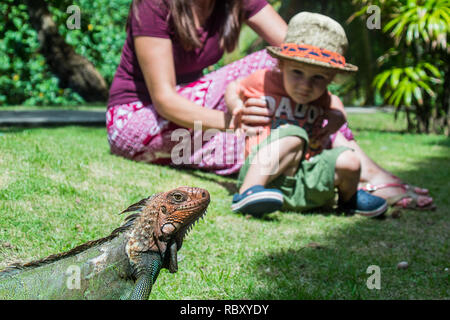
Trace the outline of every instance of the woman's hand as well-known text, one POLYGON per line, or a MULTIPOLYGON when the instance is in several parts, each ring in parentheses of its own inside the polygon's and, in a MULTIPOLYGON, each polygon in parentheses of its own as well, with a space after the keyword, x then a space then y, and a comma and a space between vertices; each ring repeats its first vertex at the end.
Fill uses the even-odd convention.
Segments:
POLYGON ((272 111, 267 106, 266 101, 262 99, 250 98, 245 103, 240 99, 235 99, 232 104, 233 106, 229 108, 231 114, 228 126, 229 129, 234 129, 237 134, 255 135, 262 132, 264 126, 271 122, 272 111))
POLYGON ((233 107, 229 108, 228 118, 229 118, 227 127, 235 131, 235 134, 239 136, 244 134, 247 135, 253 135, 258 133, 258 127, 250 126, 244 124, 242 120, 244 113, 244 111, 246 108, 242 100, 239 98, 233 101, 233 107))
POLYGON ((244 131, 242 127, 242 121, 241 121, 243 106, 237 106, 231 111, 232 112, 227 114, 227 129, 230 129, 234 130, 234 133, 239 136, 244 133, 244 131))
POLYGON ((244 103, 241 99, 235 100, 233 108, 230 108, 231 115, 230 125, 230 129, 236 129, 240 134, 255 135, 263 131, 263 127, 271 123, 273 113, 267 106, 265 99, 249 98, 244 103))
POLYGON ((257 134, 263 131, 263 126, 269 125, 272 119, 273 113, 268 107, 267 103, 264 99, 256 98, 250 98, 245 101, 244 106, 242 110, 241 120, 242 124, 241 126, 243 130, 246 134, 251 135, 257 134))
POLYGON ((250 98, 244 102, 239 93, 239 86, 238 84, 239 80, 232 81, 234 82, 229 83, 225 91, 225 100, 230 116, 229 114, 228 128, 238 130, 242 133, 249 134, 249 135, 256 134, 262 130, 262 126, 267 125, 271 120, 272 113, 268 107, 266 102, 264 99, 250 98))
POLYGON ((266 100, 257 98, 250 98, 245 101, 243 111, 242 120, 244 124, 250 126, 267 125, 271 120, 273 113, 268 107, 266 100))

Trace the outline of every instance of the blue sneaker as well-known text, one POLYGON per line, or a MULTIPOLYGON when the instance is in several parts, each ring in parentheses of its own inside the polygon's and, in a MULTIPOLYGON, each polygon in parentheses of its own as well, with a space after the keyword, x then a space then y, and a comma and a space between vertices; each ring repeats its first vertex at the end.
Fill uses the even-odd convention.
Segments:
POLYGON ((250 214, 256 216, 261 216, 264 214, 273 212, 278 210, 282 208, 283 202, 283 195, 281 191, 277 189, 266 189, 261 185, 257 185, 248 189, 241 194, 235 194, 233 197, 231 209, 235 212, 241 212, 245 214, 250 214))
POLYGON ((383 214, 387 211, 388 207, 387 201, 381 197, 375 196, 363 190, 358 190, 352 198, 348 201, 346 203, 340 204, 340 208, 347 212, 362 215, 368 217, 376 217, 383 214))

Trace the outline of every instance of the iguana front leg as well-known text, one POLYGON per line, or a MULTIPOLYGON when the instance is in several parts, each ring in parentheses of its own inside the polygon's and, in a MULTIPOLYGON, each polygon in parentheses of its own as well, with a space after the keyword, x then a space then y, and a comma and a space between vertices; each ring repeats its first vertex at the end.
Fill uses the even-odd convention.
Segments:
POLYGON ((151 292, 152 287, 154 283, 155 283, 162 266, 162 259, 160 253, 150 252, 145 252, 141 254, 139 265, 136 265, 136 273, 137 275, 134 288, 132 294, 131 292, 130 300, 147 300, 151 292))

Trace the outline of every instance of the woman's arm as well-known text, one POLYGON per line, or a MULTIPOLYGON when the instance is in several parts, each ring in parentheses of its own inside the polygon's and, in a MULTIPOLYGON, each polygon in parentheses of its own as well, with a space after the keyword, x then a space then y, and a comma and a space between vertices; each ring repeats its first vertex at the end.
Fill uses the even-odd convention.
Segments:
POLYGON ((268 43, 273 46, 277 46, 281 45, 284 41, 287 31, 287 24, 283 19, 274 9, 271 5, 267 5, 248 20, 247 23, 252 29, 268 43))
POLYGON ((228 128, 231 116, 221 111, 205 108, 194 103, 178 94, 176 90, 176 79, 173 58, 172 43, 170 39, 143 36, 139 36, 134 38, 136 54, 152 101, 158 114, 170 121, 186 128, 194 128, 194 121, 201 121, 203 130, 213 128, 224 130, 228 128))

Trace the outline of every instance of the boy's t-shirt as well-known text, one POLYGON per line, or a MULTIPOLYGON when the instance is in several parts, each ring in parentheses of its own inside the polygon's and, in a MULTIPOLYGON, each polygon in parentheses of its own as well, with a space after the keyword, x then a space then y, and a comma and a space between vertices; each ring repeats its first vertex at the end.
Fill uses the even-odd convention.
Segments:
POLYGON ((308 159, 324 150, 322 144, 314 139, 317 133, 322 127, 325 111, 331 107, 331 93, 327 91, 318 99, 308 104, 298 104, 292 100, 284 89, 282 75, 279 70, 259 70, 238 82, 238 93, 241 99, 245 101, 250 98, 262 98, 266 100, 269 108, 274 111, 274 115, 271 124, 264 127, 264 131, 258 135, 246 137, 245 156, 247 158, 253 147, 261 143, 270 133, 271 129, 275 128, 287 123, 297 125, 305 129, 308 134, 309 140, 308 147, 305 153, 305 159, 308 159))

